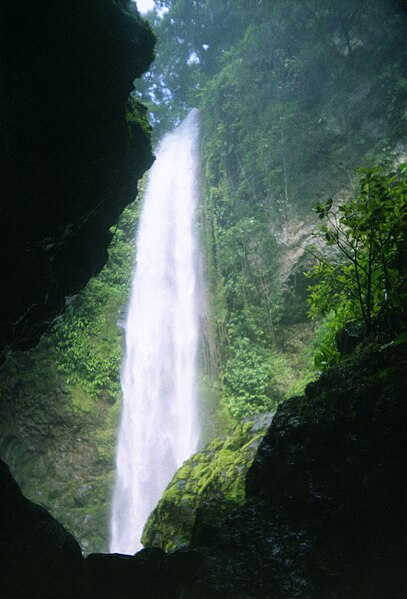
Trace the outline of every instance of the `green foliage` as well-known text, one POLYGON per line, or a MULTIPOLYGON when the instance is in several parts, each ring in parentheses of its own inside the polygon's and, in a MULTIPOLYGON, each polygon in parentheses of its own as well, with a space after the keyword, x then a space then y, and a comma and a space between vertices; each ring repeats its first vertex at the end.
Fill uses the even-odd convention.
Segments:
POLYGON ((363 8, 354 0, 338 4, 320 0, 314 3, 290 3, 289 9, 285 2, 255 3, 246 17, 246 32, 233 46, 226 50, 220 60, 220 69, 207 83, 201 94, 201 102, 205 120, 205 136, 210 147, 209 160, 213 156, 213 167, 217 181, 225 174, 233 189, 240 189, 240 203, 249 202, 251 209, 263 204, 272 210, 274 219, 280 218, 293 206, 298 210, 307 209, 315 195, 327 194, 341 188, 355 164, 361 164, 365 153, 386 138, 386 144, 397 135, 406 135, 405 106, 402 82, 406 82, 405 61, 406 46, 397 49, 394 43, 396 31, 405 32, 406 22, 387 2, 366 3, 363 8), (379 138, 376 123, 390 105, 398 116, 399 124, 395 130, 392 115, 390 128, 381 121, 379 138), (399 91, 394 93, 394 103, 390 103, 387 85, 391 81, 399 91), (373 86, 374 94, 365 92, 373 86))
POLYGON ((143 101, 149 106, 154 129, 153 133, 156 139, 179 122, 192 107, 198 105, 200 91, 205 81, 216 71, 219 60, 225 48, 230 46, 244 30, 243 16, 235 9, 239 2, 230 3, 226 1, 210 0, 174 0, 170 1, 157 1, 155 10, 149 13, 149 18, 157 37, 156 58, 149 71, 137 86, 143 101), (169 9, 166 13, 161 12, 162 7, 169 9), (226 21, 229 27, 223 27, 226 21))
MULTIPOLYGON (((219 346, 217 372, 221 374, 220 395, 239 417, 273 403, 289 389, 301 389, 316 367, 309 356, 290 354, 291 364, 281 357, 277 336, 285 301, 279 277, 280 248, 276 238, 281 223, 294 214, 308 215, 312 202, 347 187, 356 164, 367 164, 381 152, 389 152, 406 133, 407 46, 395 40, 407 40, 407 27, 401 10, 386 0, 359 2, 355 0, 333 3, 328 0, 294 2, 254 0, 248 4, 246 0, 156 0, 157 11, 150 15, 158 38, 157 55, 152 71, 144 79, 143 99, 148 98, 157 137, 177 123, 193 105, 200 108, 202 122, 207 264, 216 341, 219 346), (158 13, 165 6, 166 14, 158 13)), ((330 334, 321 348, 317 365, 337 359, 330 334)))
POLYGON ((367 335, 371 334, 374 327, 379 327, 384 318, 393 310, 405 310, 407 274, 405 260, 407 244, 406 237, 407 211, 407 165, 401 165, 395 173, 385 174, 381 168, 361 170, 361 178, 357 195, 334 211, 332 200, 316 206, 316 211, 325 224, 320 229, 328 245, 337 251, 332 257, 325 257, 318 253, 318 263, 308 275, 316 280, 311 285, 309 300, 310 313, 313 317, 334 310, 343 314, 342 319, 363 321, 367 335))
POLYGON ((278 390, 274 376, 275 372, 275 357, 271 352, 252 344, 248 338, 243 337, 238 339, 233 346, 232 355, 225 363, 222 379, 226 401, 231 412, 235 418, 240 419, 249 414, 258 414, 275 408, 277 401, 282 398, 278 390))
POLYGON ((35 349, 10 356, 1 368, 0 387, 0 455, 8 461, 24 492, 30 499, 47 507, 77 538, 85 552, 107 550, 108 515, 113 476, 115 443, 118 420, 120 384, 120 368, 122 357, 122 335, 116 325, 128 296, 133 260, 135 226, 138 216, 138 207, 133 205, 125 211, 114 233, 107 265, 71 303, 63 316, 35 349))
MULTIPOLYGON (((395 129, 394 115, 404 113, 402 82, 407 82, 403 59, 406 49, 396 50, 392 37, 384 34, 383 25, 401 32, 406 27, 399 14, 384 3, 369 3, 362 8, 353 0, 337 5, 322 0, 312 3, 254 3, 245 12, 245 32, 219 56, 216 72, 201 82, 200 103, 203 116, 204 155, 206 168, 207 199, 215 214, 214 250, 218 268, 214 275, 222 278, 223 297, 227 311, 221 372, 224 396, 234 415, 241 416, 279 399, 282 381, 290 391, 299 392, 325 363, 334 363, 338 357, 334 341, 337 325, 332 323, 330 332, 311 358, 297 358, 297 377, 288 372, 293 370, 276 350, 276 333, 284 300, 278 276, 280 250, 273 235, 281 222, 295 212, 306 212, 316 197, 337 191, 347 184, 355 163, 363 163, 367 151, 380 151, 406 132, 403 118, 395 129), (388 85, 396 86, 390 116, 388 85), (384 112, 390 126, 381 121, 379 138, 375 124, 384 112), (379 63, 374 57, 378 51, 386 58, 379 63), (365 93, 368 88, 374 88, 374 93, 365 93), (263 268, 260 277, 256 266, 263 268)), ((241 15, 241 2, 228 8, 241 15)))
POLYGON ((336 313, 331 310, 324 318, 318 329, 312 344, 313 356, 314 365, 319 372, 338 363, 340 359, 340 355, 337 349, 336 342, 336 336, 341 329, 345 325, 345 321, 341 312, 336 313))
POLYGON ((64 315, 55 326, 48 344, 53 347, 56 354, 57 370, 65 375, 67 384, 72 391, 75 405, 88 411, 92 405, 91 399, 102 395, 112 403, 120 397, 120 369, 122 357, 122 339, 118 329, 119 310, 127 300, 131 278, 134 230, 137 212, 133 206, 125 211, 119 225, 115 230, 113 240, 110 248, 108 265, 98 277, 94 278, 72 303, 64 315))
POLYGON ((136 126, 140 127, 145 134, 148 139, 152 138, 151 137, 151 127, 147 115, 147 109, 142 103, 138 102, 136 98, 130 95, 127 106, 126 115, 126 120, 129 126, 131 134, 132 127, 136 126))
POLYGON ((217 341, 221 349, 222 361, 220 365, 220 404, 226 403, 232 416, 239 419, 248 414, 258 413, 271 408, 281 397, 281 391, 278 387, 278 375, 275 366, 278 361, 271 351, 272 332, 281 315, 281 290, 278 283, 277 274, 279 255, 277 244, 265 220, 245 213, 245 209, 231 219, 225 213, 221 214, 222 204, 230 203, 240 210, 238 196, 233 199, 230 190, 226 187, 222 190, 212 187, 208 191, 205 202, 205 218, 207 262, 210 279, 212 315, 217 334, 217 341))
POLYGON ((218 258, 221 264, 225 297, 230 313, 239 315, 236 319, 240 320, 240 332, 257 339, 272 331, 273 324, 279 320, 280 312, 278 285, 275 274, 278 261, 278 251, 276 242, 266 224, 253 217, 247 217, 228 227, 220 228, 218 235, 218 258))

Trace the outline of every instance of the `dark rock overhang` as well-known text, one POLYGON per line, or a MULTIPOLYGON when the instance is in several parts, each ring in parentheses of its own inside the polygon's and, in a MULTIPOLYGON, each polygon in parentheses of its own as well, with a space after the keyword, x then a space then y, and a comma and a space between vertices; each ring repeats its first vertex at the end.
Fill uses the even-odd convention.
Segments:
POLYGON ((67 297, 74 295, 101 269, 107 259, 107 248, 111 238, 110 227, 116 223, 123 208, 135 198, 138 180, 152 163, 149 128, 144 108, 134 100, 129 100, 134 80, 146 70, 153 59, 154 37, 149 27, 129 0, 72 0, 68 2, 3 0, 0 9, 0 190, 0 357, 10 350, 31 348, 64 308, 67 297))

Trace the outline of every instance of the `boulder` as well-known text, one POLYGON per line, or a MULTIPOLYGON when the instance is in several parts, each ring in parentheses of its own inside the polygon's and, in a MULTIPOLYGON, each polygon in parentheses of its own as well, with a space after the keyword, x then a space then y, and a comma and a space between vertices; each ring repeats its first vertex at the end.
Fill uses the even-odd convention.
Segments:
POLYGON ((176 473, 164 492, 162 497, 146 523, 143 533, 142 542, 145 546, 159 547, 168 552, 187 547, 193 538, 196 544, 199 536, 201 542, 209 535, 214 527, 219 526, 233 509, 245 502, 245 475, 252 462, 258 446, 272 419, 272 412, 249 417, 239 424, 226 435, 213 440, 202 450, 188 459, 176 473))

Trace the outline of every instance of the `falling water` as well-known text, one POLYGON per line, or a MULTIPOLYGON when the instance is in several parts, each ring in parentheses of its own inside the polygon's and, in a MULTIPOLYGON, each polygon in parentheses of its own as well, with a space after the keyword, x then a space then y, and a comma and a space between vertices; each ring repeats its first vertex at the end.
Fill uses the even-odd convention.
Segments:
POLYGON ((122 377, 123 405, 116 460, 116 480, 112 506, 110 551, 131 554, 141 548, 140 539, 144 525, 174 473, 190 455, 196 451, 199 434, 195 383, 198 328, 196 209, 198 193, 198 112, 194 109, 177 129, 164 137, 158 149, 156 162, 151 170, 137 236, 137 260, 126 326, 126 354, 122 377))

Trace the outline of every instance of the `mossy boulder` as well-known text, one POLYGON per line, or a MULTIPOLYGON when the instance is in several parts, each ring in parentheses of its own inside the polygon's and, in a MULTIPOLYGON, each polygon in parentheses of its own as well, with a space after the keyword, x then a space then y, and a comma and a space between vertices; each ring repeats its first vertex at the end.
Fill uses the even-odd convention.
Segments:
POLYGON ((199 522, 200 537, 204 529, 208 533, 212 527, 220 525, 234 508, 245 503, 245 477, 260 443, 272 419, 272 413, 265 413, 239 423, 230 434, 213 440, 204 449, 187 460, 177 472, 165 491, 162 498, 148 520, 143 532, 142 543, 146 546, 163 548, 167 553, 188 546, 192 538, 195 524, 199 522))

